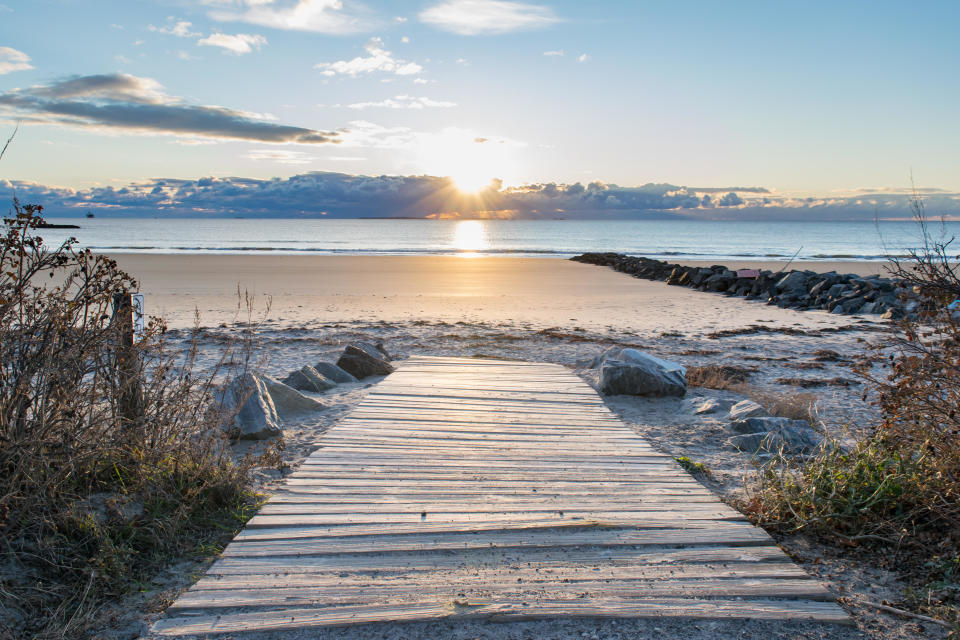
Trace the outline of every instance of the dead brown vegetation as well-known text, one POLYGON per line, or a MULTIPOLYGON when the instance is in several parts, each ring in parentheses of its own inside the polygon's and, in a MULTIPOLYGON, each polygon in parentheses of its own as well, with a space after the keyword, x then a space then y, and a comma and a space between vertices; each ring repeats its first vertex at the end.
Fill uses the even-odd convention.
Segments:
POLYGON ((254 500, 250 490, 249 462, 235 464, 217 426, 220 417, 212 412, 213 378, 195 373, 196 342, 187 354, 170 348, 161 320, 151 319, 141 340, 131 345, 123 323, 113 319, 114 296, 135 290, 136 282, 110 259, 76 248, 72 241, 50 248, 36 235, 42 208, 15 202, 0 245, 0 552, 5 560, 0 570, 0 636, 23 638, 80 637, 105 602, 116 599, 150 579, 169 559, 187 554, 207 554, 249 517, 254 500))
POLYGON ((878 425, 853 425, 867 434, 851 447, 833 441, 811 459, 800 461, 783 458, 763 467, 759 482, 744 509, 767 528, 790 532, 804 532, 841 543, 843 548, 871 550, 871 561, 896 567, 915 587, 902 606, 928 614, 955 625, 954 633, 960 633, 960 399, 960 316, 949 306, 960 297, 959 256, 951 252, 952 237, 932 233, 924 215, 922 202, 915 200, 914 213, 922 233, 922 246, 913 251, 910 259, 896 262, 894 276, 914 285, 914 290, 922 299, 917 318, 904 318, 885 339, 872 346, 873 356, 857 361, 856 372, 870 386, 882 415, 878 425), (878 371, 875 355, 886 355, 878 371))

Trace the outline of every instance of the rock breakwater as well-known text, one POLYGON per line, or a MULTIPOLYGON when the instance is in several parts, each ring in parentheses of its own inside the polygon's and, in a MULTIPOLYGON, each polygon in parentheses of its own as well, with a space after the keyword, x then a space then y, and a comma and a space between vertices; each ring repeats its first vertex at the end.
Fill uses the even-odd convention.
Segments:
POLYGON ((708 267, 686 266, 648 258, 609 253, 587 253, 572 257, 573 261, 606 267, 644 279, 662 281, 668 284, 761 301, 784 308, 807 310, 824 310, 838 314, 878 314, 888 319, 896 319, 915 312, 919 306, 919 301, 911 288, 900 281, 875 275, 863 276, 833 272, 819 273, 807 270, 775 271, 763 270, 732 270, 722 264, 708 267))

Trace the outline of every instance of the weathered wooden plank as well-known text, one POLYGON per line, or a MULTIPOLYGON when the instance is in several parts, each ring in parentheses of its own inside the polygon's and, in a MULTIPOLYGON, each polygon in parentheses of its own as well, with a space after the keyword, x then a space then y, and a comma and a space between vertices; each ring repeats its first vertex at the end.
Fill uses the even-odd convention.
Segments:
POLYGON ((652 451, 638 455, 599 456, 584 453, 582 456, 547 453, 534 457, 528 457, 505 451, 482 451, 463 457, 447 457, 438 452, 428 456, 425 449, 421 455, 413 455, 409 452, 392 449, 384 451, 352 446, 323 447, 321 442, 321 447, 312 453, 305 462, 312 461, 363 464, 386 462, 402 463, 407 460, 412 463, 425 462, 432 464, 447 464, 459 462, 465 464, 540 465, 580 465, 591 464, 622 465, 625 469, 636 464, 671 461, 674 459, 662 453, 652 451))
POLYGON ((823 586, 809 579, 787 579, 741 578, 723 579, 630 581, 623 579, 619 584, 611 585, 609 581, 585 581, 562 583, 540 581, 528 582, 518 578, 510 583, 486 581, 480 584, 454 584, 434 585, 421 583, 392 586, 373 586, 315 585, 305 588, 287 588, 275 586, 245 589, 195 590, 185 594, 169 609, 174 613, 186 610, 211 608, 321 606, 357 604, 375 604, 387 601, 420 601, 429 597, 442 601, 457 598, 490 598, 520 600, 530 598, 573 599, 587 597, 650 598, 663 597, 725 597, 804 598, 814 600, 829 600, 833 598, 823 586))
POLYGON ((260 541, 234 541, 223 551, 223 557, 276 557, 286 555, 296 556, 369 552, 378 553, 405 551, 419 551, 423 552, 479 548, 506 548, 600 546, 638 546, 653 545, 694 546, 711 545, 742 546, 771 544, 771 539, 765 532, 748 524, 727 521, 714 523, 711 527, 695 527, 691 522, 687 528, 666 528, 629 531, 625 530, 594 531, 499 533, 494 536, 481 536, 471 533, 434 533, 417 536, 403 536, 391 535, 260 541))
POLYGON ((683 564, 645 565, 607 564, 603 566, 564 564, 557 561, 548 564, 519 562, 502 565, 480 566, 465 564, 454 566, 431 567, 413 564, 398 570, 361 569, 347 573, 336 567, 325 570, 298 572, 285 571, 236 574, 211 572, 190 589, 194 591, 335 586, 376 588, 402 585, 431 587, 455 585, 466 588, 478 588, 488 584, 527 584, 597 582, 609 584, 613 581, 626 583, 684 581, 721 579, 768 580, 775 579, 800 580, 819 585, 814 579, 790 562, 700 562, 683 564))
MULTIPOLYGON (((424 515, 419 511, 403 513, 393 512, 351 512, 340 506, 332 512, 318 513, 309 507, 297 514, 258 514, 251 519, 238 537, 256 533, 257 529, 275 527, 337 526, 342 527, 356 525, 384 525, 404 523, 413 524, 423 523, 491 526, 497 523, 521 523, 560 519, 557 509, 544 509, 540 511, 507 511, 489 508, 483 511, 444 513, 432 512, 424 515)), ((562 520, 576 522, 591 520, 620 523, 676 522, 675 509, 660 508, 653 510, 641 511, 637 510, 565 512, 562 520)), ((685 508, 685 521, 746 520, 744 515, 728 509, 720 509, 720 505, 702 503, 685 508)))
POLYGON ((777 546, 769 545, 741 547, 717 546, 677 548, 673 547, 604 547, 497 549, 483 548, 441 552, 428 554, 403 552, 387 554, 332 554, 328 555, 265 557, 221 557, 210 568, 210 575, 254 575, 277 574, 290 575, 334 572, 338 573, 365 572, 453 571, 460 567, 479 572, 490 570, 507 571, 518 567, 559 571, 571 567, 596 569, 598 576, 611 575, 619 568, 702 566, 706 568, 728 566, 732 569, 740 563, 748 564, 770 562, 796 567, 777 546))
MULTIPOLYGON (((555 516, 549 519, 518 519, 483 522, 470 522, 454 521, 440 522, 423 520, 419 522, 398 523, 377 523, 364 525, 312 526, 301 524, 297 526, 269 526, 248 527, 235 537, 234 541, 288 540, 310 538, 347 536, 394 535, 406 535, 430 533, 502 533, 528 530, 555 529, 571 530, 598 527, 628 529, 672 528, 676 526, 676 522, 669 519, 666 514, 657 514, 662 517, 648 517, 641 523, 635 520, 621 518, 597 519, 560 519, 555 516)), ((709 527, 721 519, 695 516, 686 520, 686 524, 692 528, 709 527)))
POLYGON ((495 603, 480 600, 471 602, 454 599, 446 603, 371 605, 302 609, 287 609, 221 616, 206 616, 170 618, 155 624, 154 631, 161 635, 176 635, 206 633, 228 633, 240 631, 279 631, 324 626, 345 626, 384 621, 410 622, 443 619, 510 621, 582 617, 596 618, 613 617, 619 618, 674 617, 695 619, 708 618, 809 621, 850 624, 850 618, 836 604, 805 600, 768 600, 620 599, 539 601, 532 608, 527 602, 495 603))

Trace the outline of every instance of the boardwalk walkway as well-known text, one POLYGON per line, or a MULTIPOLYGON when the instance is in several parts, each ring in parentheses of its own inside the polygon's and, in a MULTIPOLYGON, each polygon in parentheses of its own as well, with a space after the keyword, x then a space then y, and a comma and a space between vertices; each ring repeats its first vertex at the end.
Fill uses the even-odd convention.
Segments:
POLYGON ((646 617, 669 616, 848 622, 826 590, 791 562, 768 537, 621 423, 588 385, 558 365, 452 358, 411 358, 376 388, 351 415, 327 433, 318 449, 257 514, 201 580, 174 603, 152 631, 160 636, 266 630, 464 617, 504 621, 556 617, 646 617))

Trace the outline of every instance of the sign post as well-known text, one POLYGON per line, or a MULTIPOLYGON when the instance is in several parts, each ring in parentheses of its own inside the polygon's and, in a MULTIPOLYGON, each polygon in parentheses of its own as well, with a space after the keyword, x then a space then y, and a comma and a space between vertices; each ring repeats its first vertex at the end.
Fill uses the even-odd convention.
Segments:
POLYGON ((113 296, 113 317, 111 322, 116 324, 118 329, 116 353, 116 361, 118 373, 119 397, 119 415, 125 428, 139 423, 143 413, 142 402, 140 361, 135 349, 135 343, 142 339, 144 331, 144 299, 142 294, 121 293, 113 296))

